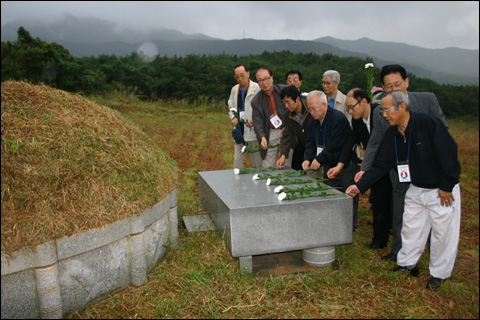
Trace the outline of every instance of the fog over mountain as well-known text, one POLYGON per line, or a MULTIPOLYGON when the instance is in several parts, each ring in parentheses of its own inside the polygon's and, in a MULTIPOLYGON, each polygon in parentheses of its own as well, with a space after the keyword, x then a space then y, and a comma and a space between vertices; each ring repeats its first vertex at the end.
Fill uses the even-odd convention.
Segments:
POLYGON ((479 50, 472 50, 456 48, 436 49, 429 49, 393 42, 382 42, 364 38, 356 40, 342 40, 329 37, 319 38, 313 41, 297 40, 259 40, 251 39, 225 40, 212 38, 202 34, 187 34, 166 28, 156 29, 145 32, 119 27, 116 23, 96 18, 80 18, 65 14, 62 19, 46 23, 29 20, 18 20, 7 23, 1 27, 1 41, 16 41, 18 27, 23 26, 33 36, 47 42, 55 42, 65 47, 73 55, 78 57, 104 54, 122 56, 141 50, 147 55, 174 56, 184 56, 188 54, 234 54, 238 55, 259 54, 266 50, 271 52, 286 50, 296 53, 300 52, 322 54, 329 53, 343 57, 352 56, 362 58, 371 57, 377 67, 392 63, 402 64, 409 72, 421 77, 429 78, 440 83, 460 85, 479 85, 479 50))

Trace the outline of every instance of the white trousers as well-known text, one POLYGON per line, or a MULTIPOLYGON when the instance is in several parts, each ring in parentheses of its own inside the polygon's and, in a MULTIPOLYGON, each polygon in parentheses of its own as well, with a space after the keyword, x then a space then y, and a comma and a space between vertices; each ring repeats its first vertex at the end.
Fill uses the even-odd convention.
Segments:
POLYGON ((402 247, 398 254, 397 259, 398 265, 408 267, 416 265, 424 250, 430 230, 432 229, 430 245, 430 260, 429 267, 431 276, 443 279, 450 277, 454 266, 459 242, 461 211, 461 201, 460 188, 458 184, 453 188, 452 193, 455 200, 452 205, 447 207, 441 205, 438 195, 438 189, 427 189, 418 187, 411 184, 405 195, 405 204, 402 229, 401 233, 402 247))

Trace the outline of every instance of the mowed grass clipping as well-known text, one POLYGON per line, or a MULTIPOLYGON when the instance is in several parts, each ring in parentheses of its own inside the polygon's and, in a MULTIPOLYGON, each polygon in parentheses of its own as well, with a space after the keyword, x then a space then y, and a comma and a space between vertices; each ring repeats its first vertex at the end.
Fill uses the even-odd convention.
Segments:
POLYGON ((143 211, 163 199, 177 187, 179 180, 179 171, 174 161, 156 146, 147 135, 135 125, 123 119, 118 112, 77 95, 41 85, 34 85, 23 82, 2 82, 1 87, 1 251, 5 255, 23 247, 28 247, 93 228, 101 227, 143 211))

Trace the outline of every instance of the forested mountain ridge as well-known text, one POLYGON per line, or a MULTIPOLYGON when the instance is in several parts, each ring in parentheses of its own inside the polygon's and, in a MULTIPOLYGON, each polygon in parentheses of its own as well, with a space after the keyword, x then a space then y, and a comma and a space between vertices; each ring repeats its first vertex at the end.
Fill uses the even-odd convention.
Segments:
POLYGON ((457 48, 453 47, 441 49, 429 49, 400 43, 375 41, 368 38, 364 38, 356 40, 341 40, 330 37, 325 37, 314 40, 322 43, 326 43, 338 48, 365 54, 380 59, 395 61, 403 61, 404 63, 429 70, 432 74, 427 78, 432 78, 439 77, 441 73, 446 74, 461 75, 472 80, 476 78, 478 85, 479 69, 479 50, 470 50, 457 48))
MULTIPOLYGON (((234 65, 246 64, 251 71, 251 79, 255 79, 255 70, 261 66, 267 66, 272 70, 275 83, 285 83, 285 74, 291 70, 300 70, 303 74, 302 90, 306 92, 321 88, 322 75, 325 70, 336 69, 341 75, 339 90, 345 93, 351 88, 358 87, 367 89, 367 72, 364 65, 371 62, 373 58, 341 57, 328 53, 321 55, 310 53, 294 53, 286 50, 273 52, 265 51, 260 54, 238 55, 231 54, 174 56, 170 58, 166 56, 147 57, 141 52, 119 57, 115 55, 103 55, 77 58, 62 46, 54 42, 49 43, 31 36, 27 30, 22 27, 18 29, 18 40, 1 42, 1 81, 12 80, 19 80, 45 84, 63 90, 85 94, 106 94, 110 92, 120 90, 143 99, 187 99, 194 107, 197 101, 211 101, 225 106, 231 87, 236 84, 233 75, 234 65)), ((410 73, 406 65, 410 82, 409 91, 426 91, 435 93, 444 112, 447 117, 469 117, 478 121, 479 101, 479 93, 478 86, 458 86, 439 84, 429 79, 419 77, 410 73)), ((374 85, 380 85, 380 70, 377 66, 367 70, 374 73, 374 85)))
POLYGON ((225 40, 213 38, 200 34, 189 35, 178 31, 164 28, 142 32, 124 28, 120 29, 115 23, 95 18, 79 18, 66 14, 62 20, 42 24, 31 21, 16 21, 5 24, 1 29, 1 41, 15 41, 17 28, 23 25, 34 36, 48 42, 56 42, 68 50, 73 56, 80 57, 107 55, 125 56, 139 51, 146 42, 156 47, 154 54, 168 57, 194 55, 209 55, 226 54, 239 55, 260 54, 264 52, 287 51, 294 53, 314 53, 320 55, 328 53, 342 57, 357 57, 362 59, 370 57, 377 67, 381 67, 386 64, 399 63, 416 76, 428 78, 442 84, 469 85, 479 85, 479 50, 469 50, 456 48, 428 49, 399 43, 375 41, 367 38, 351 41, 325 37, 310 41, 292 40, 261 40, 249 39, 225 40))

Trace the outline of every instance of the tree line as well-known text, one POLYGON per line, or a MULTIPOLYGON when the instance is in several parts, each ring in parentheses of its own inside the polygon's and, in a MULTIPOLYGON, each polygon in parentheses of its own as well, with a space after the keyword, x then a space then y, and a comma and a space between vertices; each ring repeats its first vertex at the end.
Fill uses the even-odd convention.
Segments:
MULTIPOLYGON (((71 92, 78 92, 86 95, 97 94, 104 94, 113 90, 122 90, 146 100, 163 99, 186 99, 193 102, 199 99, 226 103, 231 87, 236 84, 233 74, 233 67, 239 64, 245 64, 251 72, 251 79, 255 80, 254 73, 259 66, 267 66, 273 71, 275 83, 286 83, 285 74, 291 70, 300 70, 303 75, 302 90, 306 92, 317 89, 321 89, 322 75, 325 70, 336 69, 341 75, 339 90, 345 93, 353 87, 367 88, 367 79, 365 64, 371 62, 372 58, 339 57, 332 54, 294 53, 289 51, 273 52, 264 52, 259 55, 189 55, 182 57, 157 57, 150 59, 141 52, 119 57, 115 55, 102 55, 78 58, 71 55, 68 50, 56 43, 48 43, 38 38, 34 38, 21 26, 17 32, 17 41, 1 42, 1 81, 12 80, 20 80, 44 84, 71 92)), ((426 91, 435 93, 445 114, 449 118, 458 117, 477 120, 479 112, 479 86, 459 86, 440 84, 432 80, 418 77, 408 72, 410 80, 409 91, 426 91)), ((374 85, 380 86, 380 69, 375 67, 373 71, 375 79, 374 85)))

